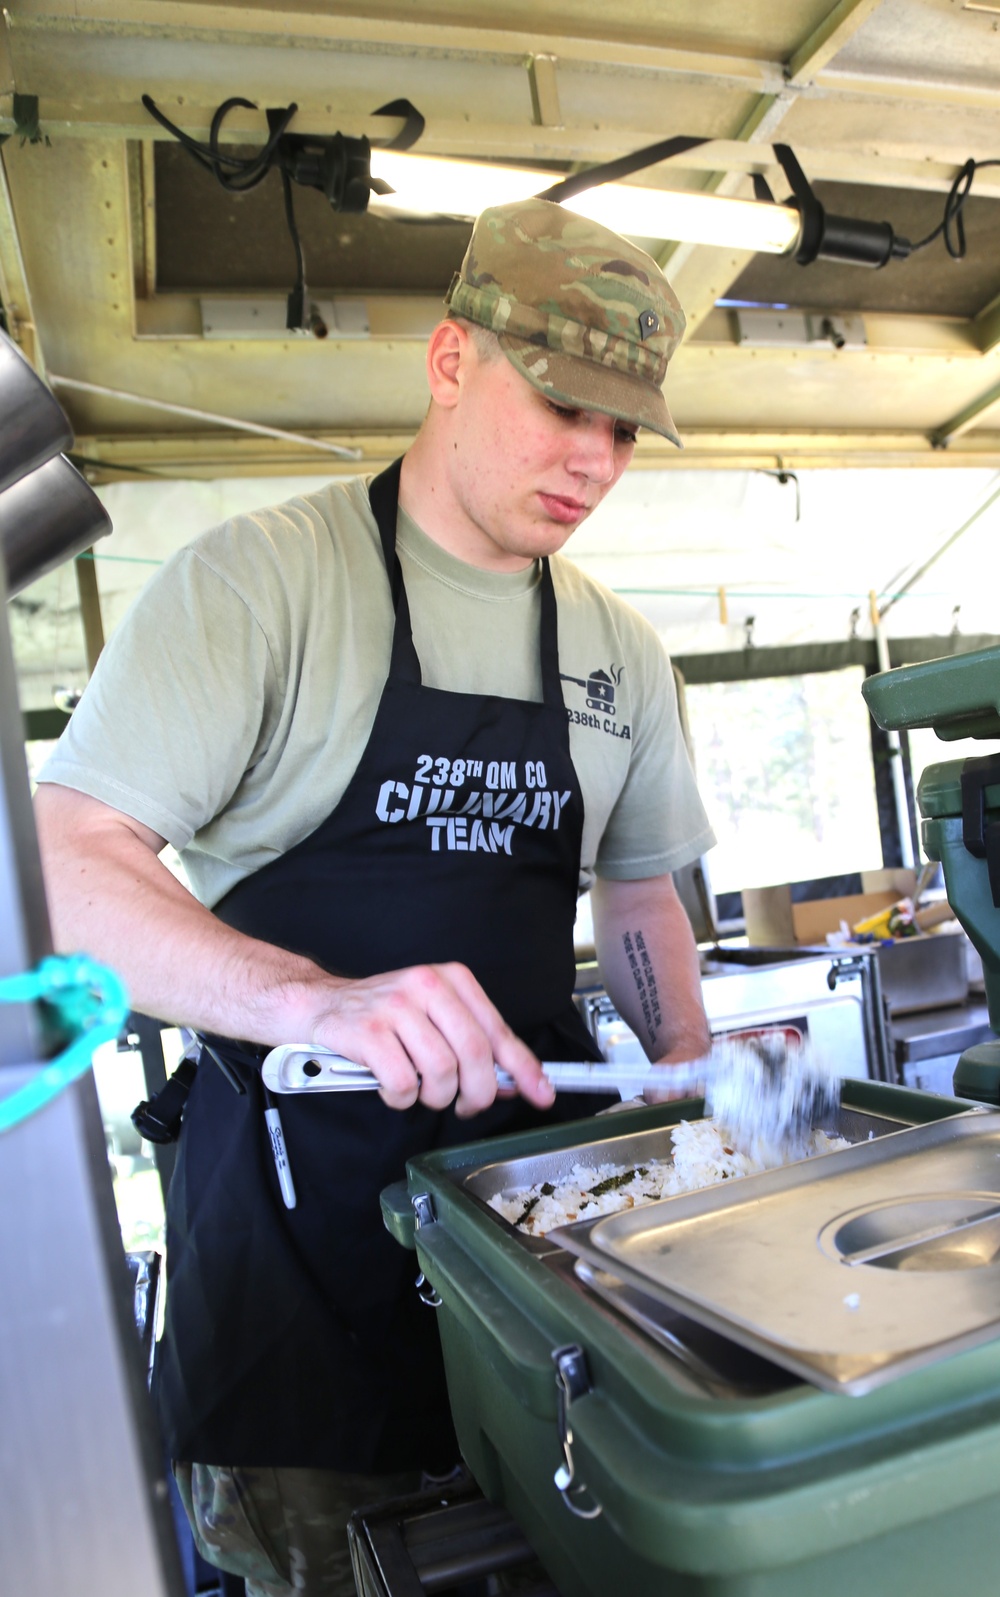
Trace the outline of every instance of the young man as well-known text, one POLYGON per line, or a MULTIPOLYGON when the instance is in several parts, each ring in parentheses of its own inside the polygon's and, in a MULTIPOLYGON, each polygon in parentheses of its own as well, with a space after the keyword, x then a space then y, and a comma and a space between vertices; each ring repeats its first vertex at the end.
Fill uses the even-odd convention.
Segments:
POLYGON ((433 1317, 416 1304, 410 1260, 382 1231, 377 1197, 417 1151, 596 1106, 553 1099, 537 1061, 597 1056, 572 1002, 576 895, 592 883, 598 953, 610 993, 655 1060, 695 1058, 708 1046, 695 946, 669 874, 712 843, 682 742, 670 668, 652 628, 557 553, 629 465, 639 425, 678 441, 660 388, 684 318, 656 263, 625 239, 536 199, 483 213, 427 353, 431 408, 407 456, 375 480, 343 482, 208 532, 162 569, 115 635, 42 780, 36 807, 56 937, 61 947, 85 947, 123 972, 136 1008, 196 1028, 239 1077, 242 1094, 204 1056, 188 1103, 169 1203, 167 1321, 154 1386, 167 1443, 204 1552, 266 1594, 352 1592, 342 1528, 350 1503, 389 1495, 413 1467, 446 1468, 454 1456, 433 1317), (282 1117, 298 1205, 284 1205, 269 1148, 258 1062, 268 1046, 290 1041, 325 1045, 373 1070, 381 1093, 282 1099, 282 1117), (182 850, 195 898, 157 860, 165 840, 182 850), (515 1077, 518 1097, 496 1100, 495 1062, 515 1077))

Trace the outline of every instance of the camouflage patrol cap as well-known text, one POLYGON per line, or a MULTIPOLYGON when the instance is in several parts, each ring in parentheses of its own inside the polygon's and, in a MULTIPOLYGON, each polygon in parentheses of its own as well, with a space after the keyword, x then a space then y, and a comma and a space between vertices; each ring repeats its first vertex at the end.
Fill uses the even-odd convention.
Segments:
POLYGON ((612 231, 545 200, 534 198, 484 210, 477 220, 465 258, 445 298, 450 312, 494 331, 507 358, 535 388, 560 403, 599 412, 649 428, 681 446, 662 391, 668 363, 684 331, 684 312, 661 270, 649 255, 612 231))

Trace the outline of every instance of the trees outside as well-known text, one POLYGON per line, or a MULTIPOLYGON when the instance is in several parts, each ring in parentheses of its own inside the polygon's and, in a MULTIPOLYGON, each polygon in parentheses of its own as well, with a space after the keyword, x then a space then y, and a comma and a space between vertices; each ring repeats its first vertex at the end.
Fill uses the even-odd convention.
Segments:
POLYGON ((861 668, 803 676, 687 686, 686 696, 700 787, 720 843, 708 858, 712 884, 717 893, 880 868, 882 861, 867 713, 861 694, 861 668))

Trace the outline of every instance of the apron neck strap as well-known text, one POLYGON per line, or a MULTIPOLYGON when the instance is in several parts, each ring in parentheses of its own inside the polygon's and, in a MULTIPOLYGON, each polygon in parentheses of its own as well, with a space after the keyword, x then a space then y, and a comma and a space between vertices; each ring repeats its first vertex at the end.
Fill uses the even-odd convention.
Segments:
POLYGON ((379 532, 391 593, 395 617, 389 677, 420 684, 422 680, 419 662, 413 642, 408 603, 396 546, 396 535, 399 487, 402 462, 402 456, 372 480, 369 488, 369 499, 379 532))
MULTIPOLYGON (((395 614, 390 676, 418 683, 422 680, 419 662, 414 646, 408 605, 401 567, 396 549, 396 534, 399 488, 402 461, 402 456, 373 479, 369 487, 369 498, 380 536, 395 614)), ((548 557, 541 559, 541 599, 540 658, 544 704, 562 710, 564 706, 558 663, 557 607, 548 557)))

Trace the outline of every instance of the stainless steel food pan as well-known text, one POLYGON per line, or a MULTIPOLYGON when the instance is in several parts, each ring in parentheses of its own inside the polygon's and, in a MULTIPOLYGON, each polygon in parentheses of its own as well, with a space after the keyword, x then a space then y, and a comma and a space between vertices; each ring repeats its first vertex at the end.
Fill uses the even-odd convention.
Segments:
MULTIPOLYGON (((669 1162, 672 1158, 672 1125, 663 1125, 647 1130, 615 1134, 615 1115, 606 1118, 607 1136, 566 1148, 534 1153, 508 1160, 487 1163, 456 1173, 457 1184, 483 1208, 491 1220, 533 1253, 549 1253, 556 1245, 548 1237, 534 1238, 508 1223, 489 1203, 497 1194, 508 1197, 543 1180, 556 1184, 568 1178, 575 1164, 636 1166, 653 1159, 669 1162)), ((877 1139, 908 1126, 910 1122, 843 1106, 822 1128, 856 1143, 877 1139)), ((667 1204, 678 1200, 663 1199, 667 1204)))
POLYGON ((763 1174, 560 1228, 548 1236, 596 1270, 601 1270, 828 1390, 860 1395, 892 1379, 1000 1335, 1000 1112, 973 1111, 763 1174))

